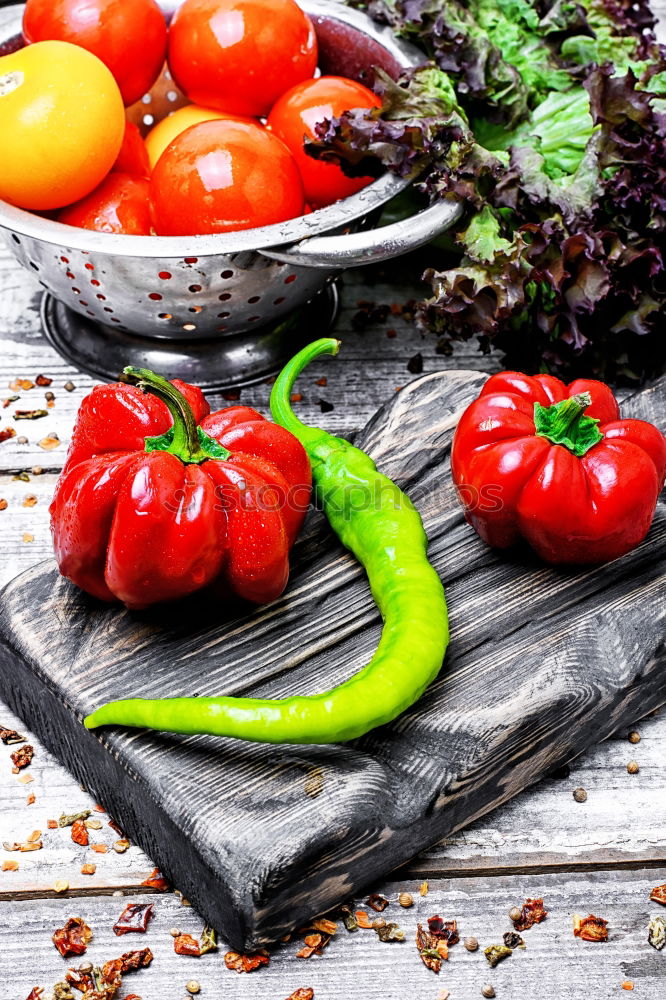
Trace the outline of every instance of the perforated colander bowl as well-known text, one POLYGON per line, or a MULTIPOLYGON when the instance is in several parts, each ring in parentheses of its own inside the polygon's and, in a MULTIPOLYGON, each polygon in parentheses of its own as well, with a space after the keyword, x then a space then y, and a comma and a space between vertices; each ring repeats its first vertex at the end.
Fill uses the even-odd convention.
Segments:
MULTIPOLYGON (((380 207, 410 183, 387 173, 358 194, 309 215, 280 224, 228 234, 185 237, 130 236, 99 233, 67 226, 0 202, 0 226, 17 260, 34 274, 55 298, 81 315, 110 328, 151 338, 184 340, 222 338, 265 328, 312 298, 342 268, 397 256, 426 242, 451 225, 460 215, 460 206, 450 201, 438 203, 408 220, 373 230, 380 207)), ((322 73, 348 76, 372 85, 372 66, 379 66, 395 77, 404 69, 421 64, 423 55, 363 14, 325 0, 301 0, 317 31, 322 73)), ((128 113, 144 130, 187 101, 165 72, 151 92, 128 113)), ((20 48, 23 5, 13 5, 0 13, 0 53, 20 48)), ((161 3, 167 19, 179 4, 161 3)))

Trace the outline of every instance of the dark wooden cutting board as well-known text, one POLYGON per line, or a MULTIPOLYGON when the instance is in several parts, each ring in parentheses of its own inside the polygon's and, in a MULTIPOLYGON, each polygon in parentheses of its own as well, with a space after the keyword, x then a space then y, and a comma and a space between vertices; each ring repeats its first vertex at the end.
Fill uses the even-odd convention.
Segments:
MULTIPOLYGON (((292 556, 293 574, 286 594, 270 607, 216 606, 194 599, 168 609, 139 614, 100 605, 60 578, 52 562, 18 576, 3 592, 0 610, 0 695, 98 798, 231 945, 246 950, 274 940, 409 859, 422 848, 477 818, 601 738, 666 702, 666 677, 663 630, 665 506, 662 502, 647 540, 629 556, 598 569, 557 570, 540 565, 528 552, 501 555, 486 548, 463 519, 451 489, 448 456, 455 420, 486 379, 480 373, 459 371, 428 374, 397 393, 356 439, 411 496, 424 517, 433 562, 445 582, 451 617, 451 646, 441 675, 418 704, 397 721, 351 744, 325 747, 273 747, 205 737, 192 738, 116 730, 88 733, 80 719, 100 703, 117 697, 228 693, 272 696, 319 691, 343 680, 368 661, 381 628, 362 570, 336 542, 320 513, 312 514, 292 556)), ((623 412, 664 424, 666 379, 629 397, 623 412)), ((414 658, 419 656, 419 635, 413 635, 414 658)))

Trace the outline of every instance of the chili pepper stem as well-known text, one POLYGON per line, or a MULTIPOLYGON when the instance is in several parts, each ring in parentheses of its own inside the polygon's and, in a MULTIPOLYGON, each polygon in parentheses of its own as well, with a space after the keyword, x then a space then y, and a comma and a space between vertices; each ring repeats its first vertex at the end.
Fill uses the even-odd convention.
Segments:
POLYGON ((305 444, 312 447, 318 440, 331 442, 331 436, 319 429, 304 424, 293 411, 290 400, 291 393, 295 382, 306 367, 316 358, 326 354, 337 355, 342 342, 334 338, 321 338, 307 346, 286 364, 273 385, 270 398, 270 409, 275 421, 297 436, 305 444))
POLYGON ((225 460, 231 453, 208 435, 198 426, 189 402, 183 394, 167 379, 149 370, 130 366, 126 366, 123 373, 134 381, 137 387, 159 398, 168 407, 173 419, 173 425, 166 433, 157 437, 148 437, 145 441, 146 451, 166 451, 181 459, 186 464, 200 464, 212 458, 225 460))

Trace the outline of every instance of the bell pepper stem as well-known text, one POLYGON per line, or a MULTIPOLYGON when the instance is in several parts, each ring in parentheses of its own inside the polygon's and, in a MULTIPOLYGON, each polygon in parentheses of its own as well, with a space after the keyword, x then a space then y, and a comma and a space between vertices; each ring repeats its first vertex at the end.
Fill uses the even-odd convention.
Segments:
POLYGON ((599 420, 586 415, 585 411, 592 403, 590 392, 582 392, 551 406, 545 407, 538 403, 534 403, 534 418, 536 435, 545 438, 553 444, 564 446, 578 457, 582 457, 591 448, 602 440, 603 436, 598 428, 599 420))
POLYGON ((188 400, 169 380, 147 369, 126 366, 123 373, 139 388, 159 398, 168 407, 173 419, 173 425, 165 434, 155 437, 146 437, 145 442, 146 451, 165 451, 174 455, 186 464, 199 464, 212 458, 225 460, 231 453, 203 431, 198 425, 188 400))

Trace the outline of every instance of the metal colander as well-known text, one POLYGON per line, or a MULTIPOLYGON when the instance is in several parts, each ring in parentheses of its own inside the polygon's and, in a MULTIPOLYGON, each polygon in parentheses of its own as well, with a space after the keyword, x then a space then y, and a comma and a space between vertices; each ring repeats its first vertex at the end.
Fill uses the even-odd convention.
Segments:
MULTIPOLYGON (((312 299, 342 268, 394 257, 429 241, 460 217, 460 205, 450 201, 441 202, 402 222, 372 230, 382 205, 403 190, 410 182, 387 173, 358 194, 304 217, 270 226, 228 234, 185 237, 121 236, 76 229, 0 202, 0 226, 16 259, 35 274, 45 289, 71 310, 111 330, 143 337, 187 341, 215 338, 216 342, 264 329, 312 299)), ((378 65, 393 76, 424 61, 422 54, 359 12, 325 0, 301 0, 317 31, 322 73, 347 76, 372 85, 372 67, 378 65)), ((166 71, 148 94, 129 111, 129 115, 144 131, 186 101, 166 71)), ((23 5, 15 5, 0 13, 0 52, 12 51, 23 45, 20 33, 23 5)), ((161 3, 167 19, 179 4, 161 3)))

